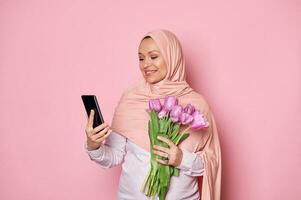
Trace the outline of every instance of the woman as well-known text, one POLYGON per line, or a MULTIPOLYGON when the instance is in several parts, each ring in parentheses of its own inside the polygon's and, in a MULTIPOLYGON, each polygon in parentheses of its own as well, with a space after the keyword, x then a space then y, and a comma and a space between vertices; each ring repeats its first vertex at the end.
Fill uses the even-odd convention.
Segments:
MULTIPOLYGON (((185 62, 180 43, 176 36, 172 32, 162 29, 157 29, 146 34, 140 42, 138 55, 140 69, 143 75, 143 79, 139 81, 123 93, 114 112, 111 128, 106 122, 93 129, 92 125, 94 113, 92 111, 89 117, 86 129, 87 139, 85 146, 87 152, 91 159, 104 168, 110 168, 117 165, 122 164, 122 170, 119 184, 118 199, 127 200, 131 199, 136 200, 150 199, 141 192, 140 189, 146 176, 150 166, 150 144, 148 136, 148 126, 149 114, 145 111, 148 106, 148 100, 157 98, 164 102, 166 96, 176 96, 180 105, 192 104, 206 116, 210 124, 208 129, 195 131, 189 130, 190 136, 177 146, 172 143, 172 141, 165 138, 158 138, 169 145, 169 149, 154 145, 154 154, 169 158, 166 160, 157 159, 159 163, 173 166, 180 169, 180 173, 179 177, 172 176, 166 200, 179 200, 186 199, 193 200, 197 199, 208 200, 220 200, 221 174, 221 154, 217 128, 209 104, 205 101, 204 97, 193 90, 186 81, 185 62), (202 191, 199 191, 197 178, 203 176, 202 191)), ((159 199, 157 195, 155 199, 159 199)))

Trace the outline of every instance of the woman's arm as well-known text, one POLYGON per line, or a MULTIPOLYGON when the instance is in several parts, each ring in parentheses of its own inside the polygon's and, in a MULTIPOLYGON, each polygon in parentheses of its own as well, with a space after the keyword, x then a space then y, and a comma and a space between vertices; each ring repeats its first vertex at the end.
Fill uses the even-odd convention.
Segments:
POLYGON ((181 149, 183 153, 182 161, 181 161, 180 165, 175 168, 177 168, 181 169, 181 172, 179 173, 183 173, 190 176, 202 176, 204 172, 204 166, 203 162, 202 157, 195 153, 188 151, 184 149, 181 149))
POLYGON ((99 149, 89 151, 87 148, 87 144, 85 141, 84 147, 87 154, 89 155, 90 159, 94 161, 104 168, 110 168, 118 165, 121 164, 124 159, 124 157, 126 153, 125 148, 127 140, 126 138, 119 134, 114 132, 112 132, 105 141, 103 145, 98 148, 99 149))

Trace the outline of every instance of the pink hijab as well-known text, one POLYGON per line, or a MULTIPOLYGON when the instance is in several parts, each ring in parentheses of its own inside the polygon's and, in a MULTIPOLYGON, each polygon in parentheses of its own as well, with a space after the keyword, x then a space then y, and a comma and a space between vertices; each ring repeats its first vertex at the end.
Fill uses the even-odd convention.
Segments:
POLYGON ((203 96, 192 89, 186 81, 185 62, 180 43, 176 36, 170 31, 162 29, 157 29, 147 33, 142 37, 150 36, 156 43, 159 48, 162 55, 165 60, 168 70, 166 77, 156 84, 149 84, 144 78, 127 89, 122 95, 115 110, 111 125, 112 130, 122 135, 149 152, 150 146, 150 142, 148 136, 148 127, 149 115, 145 109, 148 108, 148 102, 150 99, 159 98, 163 104, 165 96, 169 95, 176 96, 180 105, 184 106, 189 103, 193 105, 198 109, 205 114, 209 122, 209 129, 195 131, 189 130, 190 136, 185 140, 179 144, 179 148, 193 152, 202 157, 205 168, 202 183, 201 200, 220 200, 221 184, 221 153, 218 132, 214 117, 210 109, 210 105, 206 101, 203 96))

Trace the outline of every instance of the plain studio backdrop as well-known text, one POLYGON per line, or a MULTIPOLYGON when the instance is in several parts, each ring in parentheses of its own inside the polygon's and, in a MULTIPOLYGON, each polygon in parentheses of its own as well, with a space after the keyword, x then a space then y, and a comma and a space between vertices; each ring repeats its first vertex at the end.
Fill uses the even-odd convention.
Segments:
POLYGON ((1 0, 0 5, 0 151, 0 199, 7 200, 83 200, 115 200, 121 167, 105 170, 90 160, 84 150, 86 115, 80 96, 84 94, 95 94, 98 98, 105 120, 111 124, 113 113, 122 92, 133 83, 142 78, 137 53, 140 40, 146 32, 158 28, 163 28, 174 32, 181 42, 186 60, 187 80, 194 89, 205 97, 211 106, 218 126, 222 152, 222 200, 301 200, 300 184, 301 135, 301 89, 300 28, 301 16, 300 1, 295 0, 199 1, 132 1, 26 0, 1 0))

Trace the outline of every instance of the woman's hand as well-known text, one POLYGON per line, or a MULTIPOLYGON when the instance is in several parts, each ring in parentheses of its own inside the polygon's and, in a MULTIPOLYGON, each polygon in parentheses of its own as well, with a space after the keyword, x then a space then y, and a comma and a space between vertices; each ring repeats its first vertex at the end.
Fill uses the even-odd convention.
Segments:
POLYGON ((109 136, 112 131, 107 123, 103 123, 100 125, 94 128, 93 127, 94 114, 94 110, 92 109, 89 116, 87 124, 85 130, 87 137, 87 148, 89 151, 98 149, 102 144, 103 146, 103 141, 109 136))
POLYGON ((176 167, 180 165, 182 160, 183 154, 182 150, 177 146, 169 139, 164 137, 158 136, 157 138, 162 141, 168 144, 169 148, 164 147, 156 145, 153 145, 153 152, 157 155, 168 158, 168 160, 164 160, 157 158, 157 161, 162 164, 169 165, 176 167))

